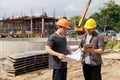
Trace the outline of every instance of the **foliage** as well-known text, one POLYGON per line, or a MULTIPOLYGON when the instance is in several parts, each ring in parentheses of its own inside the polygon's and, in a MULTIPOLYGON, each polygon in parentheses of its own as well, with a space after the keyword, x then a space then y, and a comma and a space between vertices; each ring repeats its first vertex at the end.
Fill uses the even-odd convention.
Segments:
POLYGON ((117 21, 116 27, 113 28, 115 31, 120 32, 120 20, 118 23, 117 21))
POLYGON ((97 12, 91 15, 90 17, 94 18, 96 21, 98 25, 103 26, 108 25, 111 29, 116 31, 119 32, 120 32, 120 6, 114 2, 116 1, 114 0, 109 0, 108 2, 103 5, 106 5, 102 8, 100 8, 100 12, 98 14, 97 12))
MULTIPOLYGON (((100 12, 96 12, 90 16, 90 18, 94 18, 96 20, 97 24, 98 25, 103 28, 104 28, 106 25, 108 30, 109 29, 113 30, 117 32, 120 32, 120 5, 116 4, 115 1, 116 0, 110 0, 106 3, 104 3, 104 7, 100 8, 100 12)), ((80 16, 78 15, 76 15, 70 18, 70 25, 74 27, 77 27, 80 19, 80 16)), ((84 19, 83 23, 84 25, 84 23, 86 19, 84 19)))
MULTIPOLYGON (((82 16, 76 15, 70 18, 70 25, 74 26, 72 27, 77 27, 79 23, 80 17, 82 16)), ((84 23, 86 19, 84 19, 83 21, 83 25, 84 23)))
POLYGON ((107 49, 112 48, 118 44, 120 44, 119 42, 107 42, 105 45, 106 50, 107 49))
POLYGON ((74 27, 78 26, 79 20, 80 20, 80 16, 78 15, 76 15, 70 18, 70 25, 74 26, 74 27))

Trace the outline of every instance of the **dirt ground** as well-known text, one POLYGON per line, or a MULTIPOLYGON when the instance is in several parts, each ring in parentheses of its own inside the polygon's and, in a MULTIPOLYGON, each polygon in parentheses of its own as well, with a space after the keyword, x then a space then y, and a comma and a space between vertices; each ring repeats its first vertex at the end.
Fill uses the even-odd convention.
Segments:
MULTIPOLYGON (((102 72, 102 80, 120 80, 120 67, 119 69, 120 65, 120 50, 115 52, 111 52, 110 50, 110 53, 106 53, 102 55, 103 61, 102 70, 101 74, 102 72)), ((40 70, 24 74, 16 76, 13 76, 7 73, 3 72, 0 73, 0 80, 53 80, 51 79, 52 75, 52 70, 50 69, 42 69, 44 70, 40 70)), ((67 80, 84 80, 82 69, 81 62, 77 62, 73 61, 73 62, 68 63, 68 71, 67 80)))

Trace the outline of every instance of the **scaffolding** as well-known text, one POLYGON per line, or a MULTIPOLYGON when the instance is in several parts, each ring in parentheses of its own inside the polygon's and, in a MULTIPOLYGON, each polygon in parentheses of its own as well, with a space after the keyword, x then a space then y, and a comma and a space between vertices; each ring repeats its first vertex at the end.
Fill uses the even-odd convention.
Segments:
POLYGON ((41 16, 37 17, 33 16, 29 17, 28 16, 26 17, 12 18, 13 19, 8 18, 6 19, 0 20, 0 35, 3 35, 8 36, 14 38, 27 38, 42 37, 47 37, 51 34, 56 30, 55 22, 58 20, 53 17, 41 16))

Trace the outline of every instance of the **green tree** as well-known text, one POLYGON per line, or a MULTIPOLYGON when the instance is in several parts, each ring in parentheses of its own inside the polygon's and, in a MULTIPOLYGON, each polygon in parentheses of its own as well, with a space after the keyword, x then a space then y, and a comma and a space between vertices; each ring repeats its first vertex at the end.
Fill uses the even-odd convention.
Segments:
MULTIPOLYGON (((76 15, 70 18, 70 25, 72 25, 74 27, 78 27, 78 26, 81 16, 77 15, 76 15)), ((85 23, 86 19, 84 19, 83 21, 83 25, 85 23)))
POLYGON ((78 15, 76 15, 70 18, 70 25, 72 25, 74 27, 78 26, 79 20, 80 20, 80 16, 78 15))
POLYGON ((93 17, 96 21, 98 25, 102 26, 109 25, 110 28, 118 32, 120 32, 120 6, 114 2, 116 1, 114 0, 110 0, 106 3, 103 4, 106 5, 102 8, 100 8, 100 12, 99 13, 95 13, 90 16, 91 17, 93 17))

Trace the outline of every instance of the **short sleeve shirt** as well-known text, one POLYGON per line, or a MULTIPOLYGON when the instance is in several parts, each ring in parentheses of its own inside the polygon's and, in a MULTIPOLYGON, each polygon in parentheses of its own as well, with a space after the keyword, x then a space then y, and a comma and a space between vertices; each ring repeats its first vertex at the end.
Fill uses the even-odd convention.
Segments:
MULTIPOLYGON (((65 55, 67 54, 67 42, 65 37, 61 37, 55 33, 51 35, 50 35, 47 42, 47 45, 51 47, 51 49, 53 49, 55 51, 65 55)), ((49 67, 52 68, 57 69, 66 68, 67 67, 67 63, 65 62, 60 61, 60 59, 56 56, 49 55, 49 67)))
MULTIPOLYGON (((103 49, 104 51, 104 37, 96 32, 93 32, 92 37, 90 43, 91 44, 93 45, 95 49, 103 49)), ((99 54, 94 54, 90 53, 90 64, 91 66, 100 65, 102 62, 101 55, 99 54)), ((86 34, 84 34, 80 43, 80 44, 81 49, 86 42, 86 34)), ((85 58, 89 55, 86 53, 84 53, 82 59, 82 64, 85 64, 85 58)))

